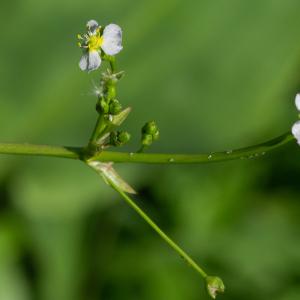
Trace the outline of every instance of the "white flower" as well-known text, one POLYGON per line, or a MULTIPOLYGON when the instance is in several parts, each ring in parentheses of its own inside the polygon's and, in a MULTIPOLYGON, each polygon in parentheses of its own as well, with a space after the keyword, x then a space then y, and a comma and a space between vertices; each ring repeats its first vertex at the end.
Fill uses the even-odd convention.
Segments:
MULTIPOLYGON (((292 126, 292 130, 291 130, 293 135, 297 141, 297 142, 300 146, 300 121, 298 121, 292 126)), ((295 98, 295 104, 298 111, 300 112, 300 93, 298 93, 295 98)))
POLYGON ((87 22, 87 34, 81 35, 77 35, 80 41, 78 46, 83 49, 84 53, 79 63, 79 66, 81 70, 90 72, 99 68, 101 64, 101 51, 108 55, 113 56, 119 53, 123 49, 122 44, 122 31, 120 27, 115 24, 111 24, 105 27, 101 36, 101 28, 95 20, 91 20, 87 22))
POLYGON ((293 125, 292 129, 292 133, 296 139, 298 144, 300 145, 300 121, 298 121, 293 125))
POLYGON ((300 110, 300 94, 298 93, 295 98, 295 103, 298 110, 299 112, 300 110))

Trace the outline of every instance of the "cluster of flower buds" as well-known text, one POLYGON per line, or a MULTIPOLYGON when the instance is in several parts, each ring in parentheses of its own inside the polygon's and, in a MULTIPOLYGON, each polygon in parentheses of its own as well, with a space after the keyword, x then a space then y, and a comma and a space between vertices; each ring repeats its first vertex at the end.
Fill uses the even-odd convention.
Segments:
POLYGON ((110 133, 110 145, 115 146, 117 147, 122 146, 129 142, 131 135, 126 131, 114 131, 110 133))
POLYGON ((148 121, 142 128, 142 137, 141 142, 143 147, 148 147, 156 140, 158 140, 159 136, 159 130, 155 121, 148 121))
POLYGON ((98 97, 98 102, 96 108, 99 114, 100 113, 116 115, 122 110, 122 106, 116 98, 116 85, 119 80, 123 77, 124 73, 125 72, 112 73, 111 69, 106 71, 106 72, 102 73, 102 76, 100 82, 100 86, 96 88, 96 94, 98 97))
MULTIPOLYGON (((295 122, 292 128, 292 133, 296 139, 298 144, 300 145, 300 121, 295 122)), ((300 113, 300 94, 297 94, 295 100, 296 107, 299 113, 300 113)), ((300 118, 300 115, 299 116, 300 118)))
POLYGON ((117 96, 116 89, 116 85, 123 76, 124 72, 113 73, 112 70, 108 70, 102 74, 99 87, 97 87, 96 92, 97 97, 98 95, 98 100, 96 105, 96 109, 99 115, 103 117, 103 122, 106 123, 105 128, 102 133, 97 140, 98 146, 108 145, 113 146, 121 146, 128 142, 130 138, 129 133, 119 132, 112 131, 117 127, 120 126, 127 117, 131 109, 129 108, 123 110, 122 105, 116 97, 117 96))

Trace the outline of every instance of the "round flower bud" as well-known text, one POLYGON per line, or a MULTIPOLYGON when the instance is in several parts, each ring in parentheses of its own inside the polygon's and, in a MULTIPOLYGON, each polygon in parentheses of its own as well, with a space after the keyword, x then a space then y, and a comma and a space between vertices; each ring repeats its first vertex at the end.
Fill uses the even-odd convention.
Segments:
POLYGON ((109 113, 113 115, 116 115, 120 113, 122 109, 122 106, 118 100, 114 99, 115 100, 112 100, 109 106, 109 113))
POLYGON ((154 135, 158 130, 158 128, 155 122, 156 121, 150 121, 148 122, 144 125, 142 129, 142 133, 154 135))
POLYGON ((124 131, 118 132, 113 131, 110 135, 110 144, 117 147, 122 146, 128 142, 130 141, 131 136, 128 132, 124 131))
POLYGON ((225 287, 223 281, 219 277, 211 276, 207 276, 206 279, 206 285, 208 293, 213 299, 216 299, 217 294, 220 293, 224 293, 225 289, 225 287))
POLYGON ((123 145, 129 142, 129 141, 131 137, 131 135, 127 132, 125 131, 121 131, 123 132, 119 132, 118 139, 121 145, 123 145))

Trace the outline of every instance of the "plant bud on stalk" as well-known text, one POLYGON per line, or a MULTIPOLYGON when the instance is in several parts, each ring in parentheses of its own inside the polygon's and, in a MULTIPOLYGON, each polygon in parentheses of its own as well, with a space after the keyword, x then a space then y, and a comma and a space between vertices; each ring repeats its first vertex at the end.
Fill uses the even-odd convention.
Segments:
POLYGON ((122 146, 129 142, 129 141, 131 137, 129 133, 125 131, 112 131, 110 135, 110 144, 117 147, 122 146))
POLYGON ((120 103, 117 99, 113 99, 115 100, 112 100, 109 106, 109 113, 112 115, 116 115, 120 113, 122 109, 122 105, 120 103))
POLYGON ((159 132, 157 124, 156 125, 155 121, 148 121, 142 128, 142 137, 141 142, 143 147, 149 147, 153 142, 159 138, 159 132))
POLYGON ((144 125, 142 129, 142 133, 154 135, 158 130, 158 128, 155 122, 156 121, 150 121, 148 122, 144 125))
POLYGON ((220 293, 224 293, 225 289, 225 288, 224 284, 221 278, 213 276, 207 276, 206 279, 206 285, 208 293, 213 299, 216 299, 217 294, 220 293))

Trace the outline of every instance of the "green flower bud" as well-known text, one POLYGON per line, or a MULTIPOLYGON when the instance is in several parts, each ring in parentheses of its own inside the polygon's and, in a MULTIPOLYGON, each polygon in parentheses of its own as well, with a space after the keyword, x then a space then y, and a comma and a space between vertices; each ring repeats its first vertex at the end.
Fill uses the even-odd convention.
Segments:
POLYGON ((124 131, 114 131, 110 133, 110 144, 117 147, 122 146, 127 143, 128 143, 131 137, 131 136, 128 132, 124 131))
POLYGON ((155 122, 156 121, 150 121, 148 122, 144 125, 142 129, 142 133, 154 135, 158 130, 158 128, 155 122))
POLYGON ((153 140, 153 138, 151 134, 143 134, 142 137, 142 145, 145 146, 150 146, 152 144, 153 140))
POLYGON ((129 142, 130 138, 131 138, 131 136, 128 132, 124 131, 120 131, 122 132, 119 132, 119 137, 118 135, 119 142, 123 145, 129 142))
POLYGON ((148 121, 142 128, 142 145, 144 148, 150 146, 153 142, 159 138, 159 131, 156 123, 154 122, 156 121, 148 121))
POLYGON ((224 284, 221 278, 213 276, 207 276, 206 279, 206 285, 208 294, 214 299, 216 299, 217 293, 224 293, 225 289, 225 288, 224 284))
POLYGON ((118 100, 114 99, 115 100, 112 100, 109 106, 109 113, 113 115, 116 115, 120 113, 122 109, 122 106, 118 100))

